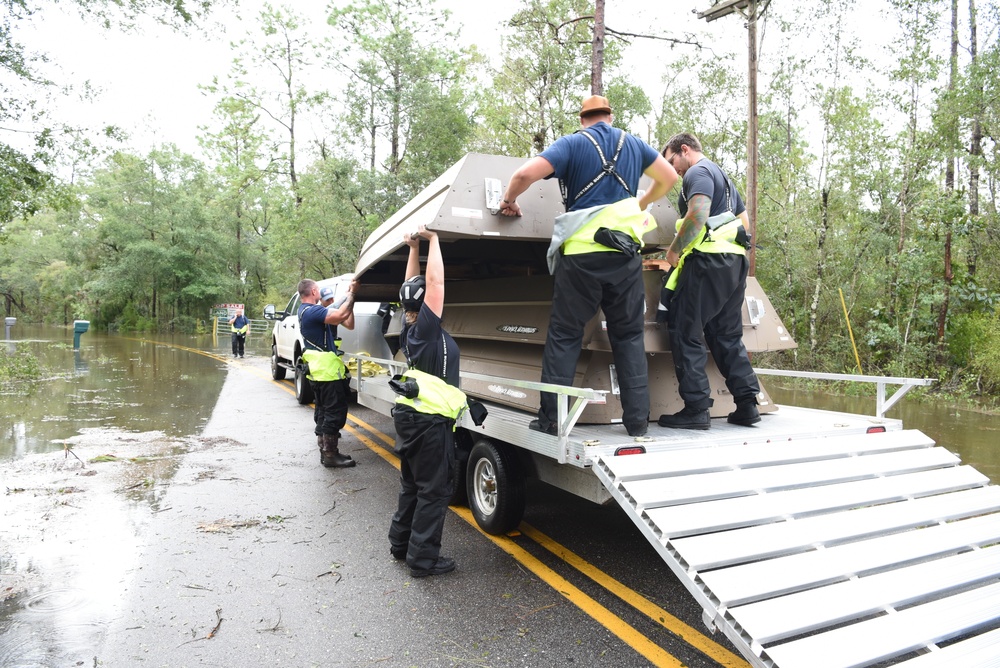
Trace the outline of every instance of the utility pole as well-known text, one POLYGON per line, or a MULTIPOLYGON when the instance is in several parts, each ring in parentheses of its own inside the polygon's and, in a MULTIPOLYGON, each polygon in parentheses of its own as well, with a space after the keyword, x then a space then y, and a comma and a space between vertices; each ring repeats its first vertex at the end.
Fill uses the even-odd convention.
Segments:
MULTIPOLYGON (((747 20, 746 25, 748 33, 748 95, 747 184, 746 203, 751 239, 756 239, 758 175, 758 121, 757 98, 757 63, 758 57, 757 34, 757 22, 766 10, 771 0, 721 0, 708 9, 697 14, 698 18, 704 19, 709 22, 737 12, 747 20)), ((749 276, 755 276, 755 245, 749 250, 749 276)))

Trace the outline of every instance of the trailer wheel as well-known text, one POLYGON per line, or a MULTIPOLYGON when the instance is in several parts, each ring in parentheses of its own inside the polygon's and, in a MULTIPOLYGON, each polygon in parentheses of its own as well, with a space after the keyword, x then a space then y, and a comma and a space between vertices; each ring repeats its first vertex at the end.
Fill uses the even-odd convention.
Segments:
POLYGON ((452 494, 448 505, 461 507, 469 505, 468 501, 467 486, 467 457, 461 451, 457 449, 455 467, 452 484, 452 494))
POLYGON ((295 375, 294 379, 296 400, 303 405, 307 405, 313 402, 314 396, 311 384, 306 375, 300 358, 295 365, 295 375))
POLYGON ((276 344, 272 343, 271 358, 271 368, 272 378, 278 382, 286 378, 286 368, 280 365, 276 349, 276 344))
POLYGON ((525 483, 519 469, 517 458, 508 446, 481 438, 474 446, 469 458, 467 478, 467 486, 470 508, 480 528, 487 533, 494 535, 504 534, 518 526, 523 516, 525 505, 525 483))

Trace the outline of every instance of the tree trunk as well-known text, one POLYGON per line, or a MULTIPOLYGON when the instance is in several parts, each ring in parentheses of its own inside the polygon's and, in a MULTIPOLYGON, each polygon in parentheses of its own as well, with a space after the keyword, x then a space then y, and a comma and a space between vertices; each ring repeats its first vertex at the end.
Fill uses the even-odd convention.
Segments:
POLYGON ((603 95, 603 72, 605 25, 605 0, 595 0, 595 10, 593 34, 591 89, 591 95, 603 95))
MULTIPOLYGON (((975 221, 979 214, 979 194, 980 180, 979 163, 982 156, 982 143, 983 132, 981 121, 982 109, 979 102, 984 94, 980 85, 976 97, 977 103, 974 117, 972 123, 969 153, 969 209, 970 219, 975 221)), ((970 30, 970 54, 971 60, 970 69, 977 64, 978 50, 977 25, 977 14, 975 0, 969 0, 970 30)), ((978 260, 978 246, 975 239, 969 246, 966 262, 969 278, 975 278, 978 260)))
POLYGON ((830 192, 829 187, 825 187, 822 192, 821 224, 817 234, 817 256, 816 281, 812 299, 809 310, 809 326, 810 350, 815 351, 818 345, 818 332, 817 328, 819 300, 822 292, 825 267, 825 241, 830 224, 829 197, 830 192))
MULTIPOLYGON (((951 207, 948 206, 942 221, 946 229, 943 253, 943 293, 937 320, 937 353, 939 362, 943 361, 945 350, 945 338, 950 299, 950 290, 953 283, 952 258, 952 232, 951 207)), ((950 93, 954 92, 958 75, 958 0, 951 0, 951 32, 950 73, 948 87, 950 93)), ((955 157, 950 150, 946 158, 945 187, 947 200, 950 204, 955 188, 955 157)), ((951 119, 947 125, 950 136, 944 140, 950 145, 957 144, 959 130, 957 122, 951 119)))

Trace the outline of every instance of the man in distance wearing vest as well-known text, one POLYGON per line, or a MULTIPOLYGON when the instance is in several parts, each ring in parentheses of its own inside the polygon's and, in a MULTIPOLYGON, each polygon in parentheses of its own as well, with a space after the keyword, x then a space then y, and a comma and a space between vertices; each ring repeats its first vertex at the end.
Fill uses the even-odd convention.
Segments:
POLYGON ((448 573, 455 569, 455 559, 440 555, 442 533, 455 475, 456 458, 454 437, 455 425, 466 405, 466 396, 460 389, 459 349, 454 339, 441 326, 445 289, 444 264, 437 234, 420 225, 417 235, 403 235, 410 252, 399 297, 405 315, 399 343, 409 367, 394 387, 398 394, 392 414, 397 437, 395 452, 400 455, 400 489, 397 512, 392 517, 389 533, 390 551, 393 558, 406 561, 414 578, 448 573), (419 237, 428 239, 429 245, 424 276, 420 276, 419 237))
POLYGON ((670 138, 661 153, 684 179, 678 209, 682 218, 677 223, 677 233, 665 257, 673 268, 661 296, 661 304, 666 298, 667 323, 672 353, 684 408, 677 413, 661 415, 657 423, 663 427, 703 430, 710 428, 711 387, 705 369, 707 361, 706 343, 736 403, 736 410, 728 415, 728 422, 748 427, 760 421, 757 398, 760 388, 742 339, 742 309, 749 266, 746 251, 749 247, 746 229, 748 219, 744 204, 735 186, 717 165, 703 156, 701 142, 691 134, 682 133, 670 138))
POLYGON ((249 320, 244 316, 242 308, 237 308, 234 317, 228 321, 231 327, 231 340, 233 357, 244 357, 244 350, 246 337, 249 326, 249 320))
MULTIPOLYGON (((646 434, 649 418, 648 372, 643 339, 645 299, 641 258, 642 236, 657 224, 645 210, 653 202, 667 194, 679 178, 675 171, 657 151, 642 140, 612 126, 612 111, 607 98, 595 95, 584 99, 580 113, 581 131, 561 138, 514 172, 502 200, 501 215, 522 216, 517 198, 540 178, 559 178, 567 213, 557 217, 548 256, 554 283, 551 314, 543 356, 541 382, 572 386, 586 324, 601 308, 605 316, 621 395, 624 427, 632 437, 646 434), (654 181, 650 189, 636 199, 638 184, 643 173, 654 181)), ((529 428, 551 434, 557 433, 557 396, 553 393, 542 393, 538 419, 531 422, 529 428)))
POLYGON ((349 392, 349 373, 340 355, 337 326, 354 329, 354 315, 353 311, 357 282, 352 280, 340 307, 324 307, 321 303, 321 292, 316 282, 310 279, 303 279, 298 285, 298 291, 302 302, 298 312, 301 333, 305 344, 302 358, 309 368, 307 378, 311 384, 314 395, 314 413, 315 431, 323 467, 353 467, 356 463, 351 457, 340 453, 339 448, 340 433, 346 422, 349 392))

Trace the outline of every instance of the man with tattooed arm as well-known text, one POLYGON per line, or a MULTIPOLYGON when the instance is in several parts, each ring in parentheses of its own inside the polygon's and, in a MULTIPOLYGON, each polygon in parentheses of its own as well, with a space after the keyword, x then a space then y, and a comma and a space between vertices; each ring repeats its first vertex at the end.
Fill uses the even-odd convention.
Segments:
POLYGON ((707 345, 736 403, 736 410, 728 415, 729 423, 750 426, 760 421, 757 398, 760 388, 742 340, 742 311, 749 265, 745 252, 751 246, 747 234, 748 220, 745 206, 735 186, 718 165, 704 157, 700 141, 693 134, 681 133, 670 138, 661 153, 683 179, 678 209, 682 219, 677 222, 677 233, 665 257, 672 268, 661 295, 661 310, 665 309, 671 349, 684 408, 677 413, 660 415, 658 425, 670 428, 706 430, 710 428, 711 389, 706 370, 707 345))

